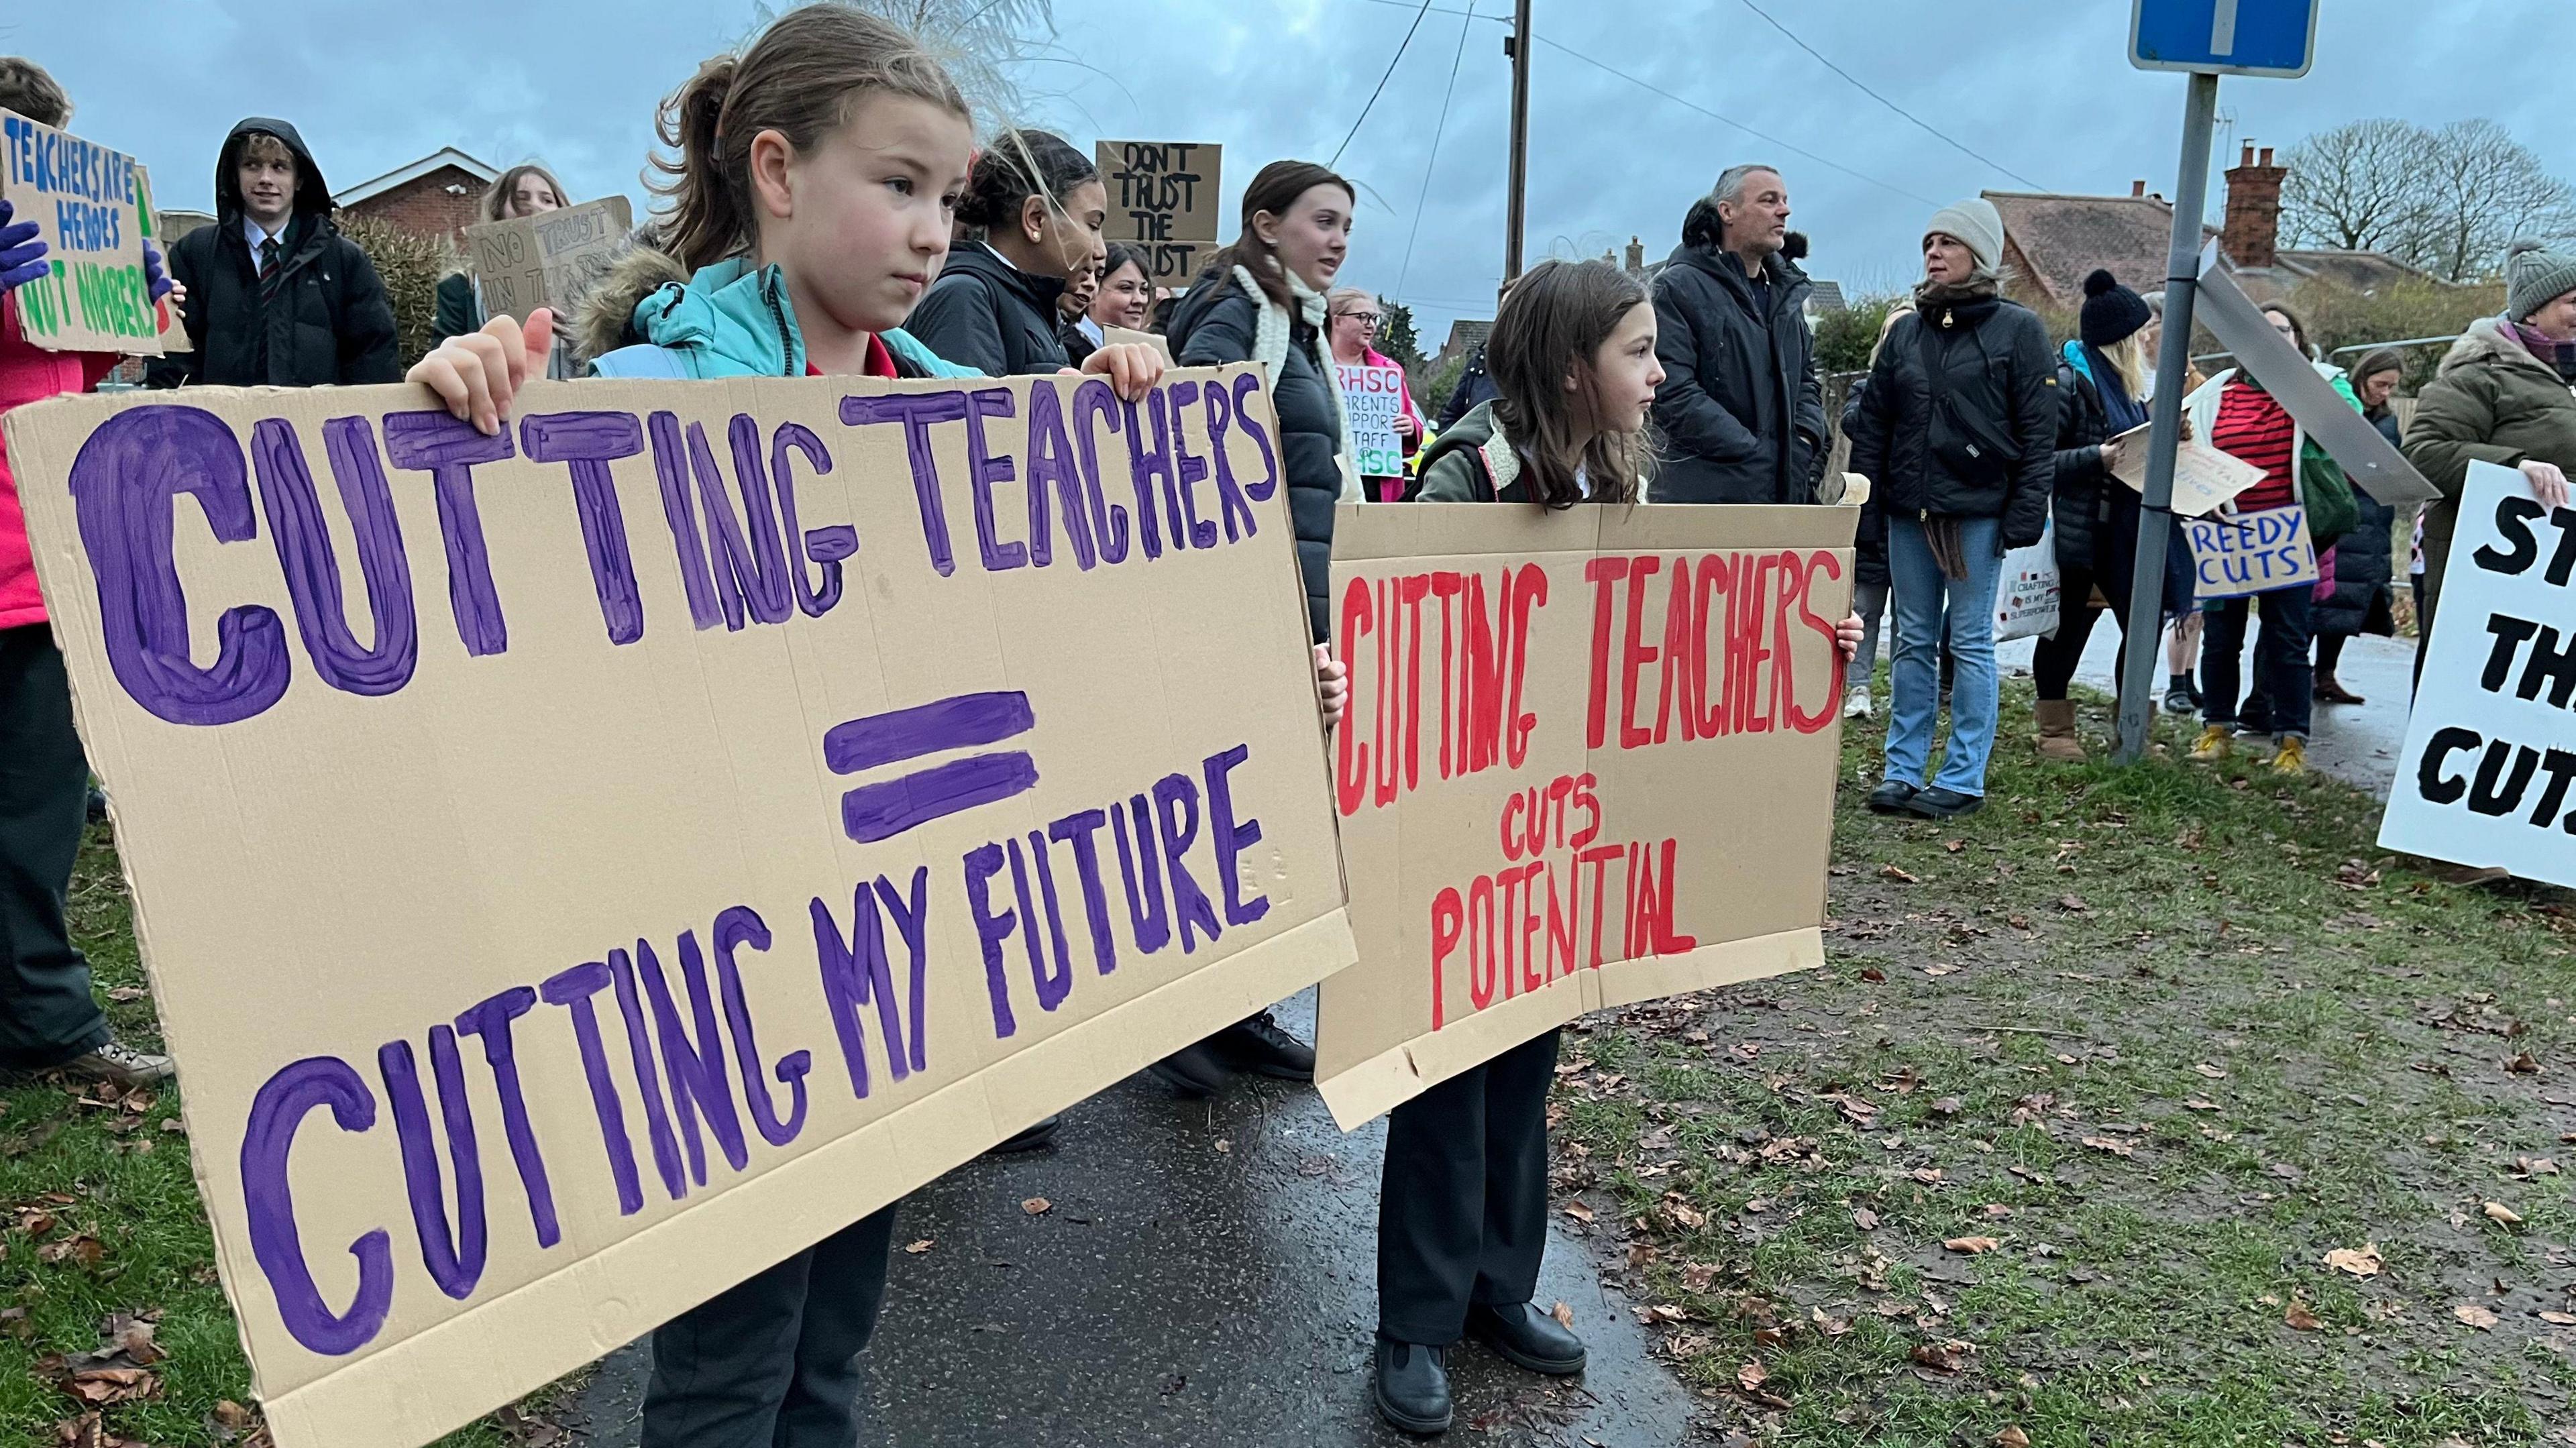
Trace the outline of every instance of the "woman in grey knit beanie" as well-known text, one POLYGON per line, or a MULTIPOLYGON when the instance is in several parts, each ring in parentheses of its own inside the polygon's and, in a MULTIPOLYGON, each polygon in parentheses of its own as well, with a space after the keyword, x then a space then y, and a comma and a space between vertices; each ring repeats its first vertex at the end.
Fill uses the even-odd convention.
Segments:
POLYGON ((2576 254, 2548 251, 2541 242, 2526 239, 2514 242, 2509 252, 2506 271, 2509 316, 2514 322, 2525 323, 2545 305, 2576 290, 2576 254))

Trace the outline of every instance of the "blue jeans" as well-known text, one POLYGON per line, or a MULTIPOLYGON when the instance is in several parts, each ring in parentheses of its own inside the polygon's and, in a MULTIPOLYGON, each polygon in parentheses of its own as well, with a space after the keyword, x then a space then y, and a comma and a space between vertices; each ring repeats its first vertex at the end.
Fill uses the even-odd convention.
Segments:
POLYGON ((1920 524, 1896 517, 1889 521, 1889 560, 1896 627, 1892 667, 1893 700, 1886 746, 1886 778, 1922 787, 1939 709, 1939 651, 1946 612, 1954 664, 1950 735, 1941 771, 1931 785, 1980 798, 1985 792, 1985 772, 1996 729, 1999 699, 1993 636, 1994 611, 2000 572, 1999 519, 1984 517, 1958 520, 1968 577, 1954 580, 1942 575, 1920 524))
POLYGON ((2308 738, 2312 718, 2313 672, 2309 662, 2312 586, 2304 584, 2251 596, 2211 600, 2206 606, 2202 663, 2203 715, 2208 725, 2239 725, 2239 693, 2250 603, 2258 597, 2263 616, 2254 651, 2253 673, 2256 690, 2270 700, 2270 731, 2281 737, 2308 738))

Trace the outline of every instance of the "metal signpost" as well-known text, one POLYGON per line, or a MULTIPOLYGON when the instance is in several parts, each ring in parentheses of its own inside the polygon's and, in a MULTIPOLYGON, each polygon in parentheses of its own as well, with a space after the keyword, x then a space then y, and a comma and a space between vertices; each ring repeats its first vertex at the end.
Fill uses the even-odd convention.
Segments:
POLYGON ((2218 81, 2222 74, 2297 78, 2310 69, 2319 0, 2134 0, 2130 61, 2140 69, 2181 71, 2190 74, 2164 302, 2163 322, 2132 594, 2121 659, 2120 762, 2142 759, 2155 706, 2153 669, 2159 648, 2175 457, 2180 438, 2182 398, 2188 367, 2218 81))

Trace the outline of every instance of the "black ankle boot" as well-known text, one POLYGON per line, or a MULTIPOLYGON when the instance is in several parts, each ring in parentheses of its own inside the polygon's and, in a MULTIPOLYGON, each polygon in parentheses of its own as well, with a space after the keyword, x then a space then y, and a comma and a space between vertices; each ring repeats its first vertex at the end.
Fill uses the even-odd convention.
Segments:
POLYGON ((1427 1436, 1445 1433, 1451 1423, 1453 1412, 1451 1389, 1445 1366, 1445 1348, 1401 1342, 1381 1335, 1376 1340, 1372 1396, 1377 1410, 1386 1421, 1404 1432, 1427 1436))
POLYGON ((1587 1362, 1587 1350, 1581 1339, 1550 1315, 1528 1302, 1499 1306, 1472 1304, 1467 1319, 1467 1332, 1519 1367, 1548 1376, 1565 1376, 1582 1372, 1587 1362))
POLYGON ((1279 1026, 1267 1010, 1247 1020, 1220 1030, 1205 1043, 1231 1068, 1291 1081, 1313 1081, 1315 1057, 1312 1049, 1279 1026))

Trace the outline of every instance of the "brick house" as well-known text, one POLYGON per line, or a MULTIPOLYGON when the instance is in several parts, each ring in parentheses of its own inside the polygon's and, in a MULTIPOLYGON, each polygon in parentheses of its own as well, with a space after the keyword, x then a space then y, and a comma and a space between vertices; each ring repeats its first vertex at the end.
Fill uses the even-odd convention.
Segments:
POLYGON ((337 188, 334 199, 343 218, 378 217, 418 234, 443 237, 461 247, 463 228, 480 220, 479 209, 484 190, 500 175, 497 169, 451 146, 358 184, 337 188))
MULTIPOLYGON (((2004 261, 2012 274, 2007 295, 2042 311, 2072 312, 2082 305, 2082 279, 2097 267, 2109 269, 2120 282, 2144 294, 2162 291, 2173 222, 2172 204, 2137 180, 2128 196, 2084 196, 2048 193, 1984 192, 2004 219, 2006 237, 2004 261)), ((2204 229, 2204 239, 2215 239, 2236 271, 2239 285, 2258 303, 2280 298, 2304 281, 2318 281, 2367 296, 2398 282, 2431 279, 2427 273, 2377 251, 2284 248, 2278 245, 2279 196, 2288 170, 2274 163, 2274 151, 2247 141, 2238 165, 2226 172, 2225 226, 2204 229)))

